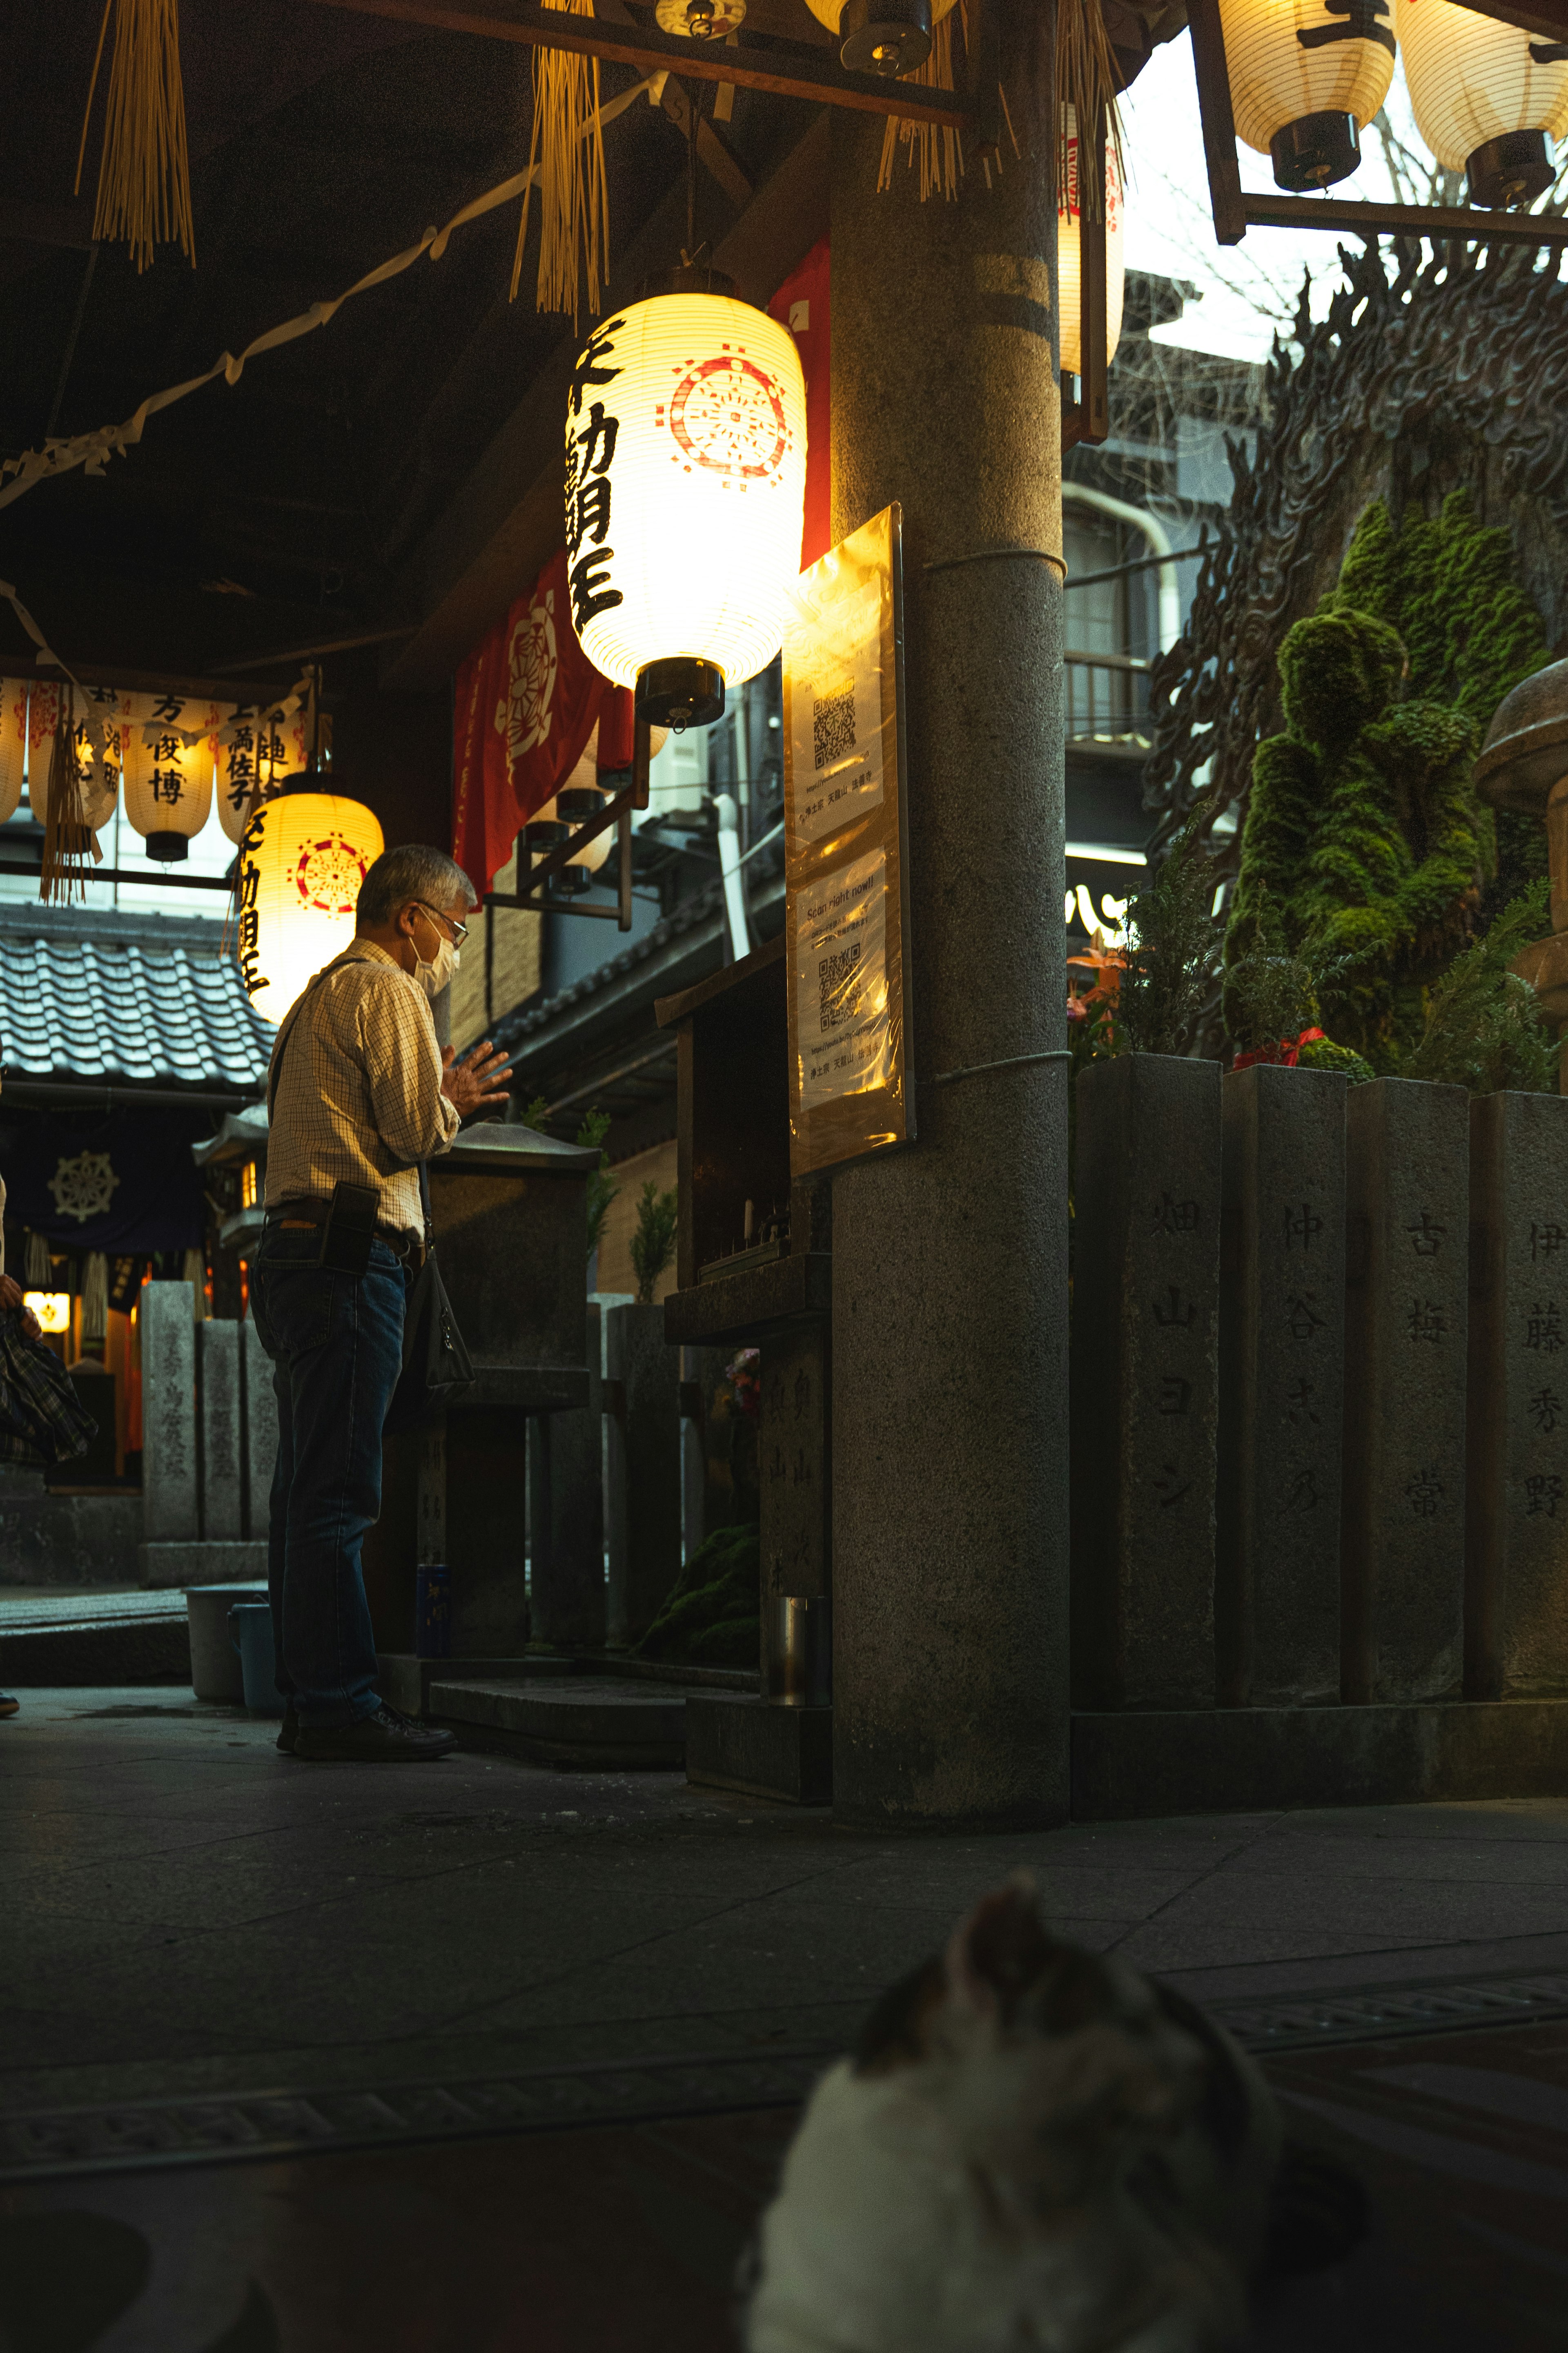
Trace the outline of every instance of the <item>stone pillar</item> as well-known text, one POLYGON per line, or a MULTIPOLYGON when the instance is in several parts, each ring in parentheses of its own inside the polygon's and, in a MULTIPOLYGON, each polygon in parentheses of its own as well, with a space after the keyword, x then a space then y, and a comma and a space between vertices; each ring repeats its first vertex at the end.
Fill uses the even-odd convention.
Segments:
POLYGON ((608 1540, 607 1639, 613 1647, 634 1645, 647 1630, 676 1580, 680 1566, 680 1484, 678 1351, 664 1341, 663 1307, 632 1304, 610 1308, 605 1314, 606 1512, 608 1540))
POLYGON ((239 1325, 237 1322, 213 1320, 196 1327, 199 1343, 202 1475, 202 1534, 208 1540, 239 1540, 243 1535, 239 1325))
POLYGON ((267 1357, 254 1323, 247 1319, 239 1328, 244 1412, 244 1473, 247 1518, 245 1533, 251 1541, 266 1542, 268 1535, 271 1483, 276 1464, 279 1433, 278 1412, 270 1360, 267 1357))
POLYGON ((910 859, 906 934, 915 1007, 908 1047, 919 1135, 911 1148, 850 1166, 835 1178, 832 1278, 835 1617, 834 1802, 851 1823, 1043 1825, 1064 1818, 1068 1803, 1066 1061, 1033 1059, 1064 1048, 1060 436, 1054 306, 1056 215, 1044 158, 1057 133, 1048 57, 1051 17, 1016 12, 1008 98, 1025 160, 985 180, 973 164, 958 203, 919 202, 915 174, 898 169, 889 194, 876 194, 882 121, 835 109, 831 123, 833 531, 840 538, 896 500, 902 505, 910 859))
POLYGON ((144 1539, 148 1544, 195 1541, 199 1535, 195 1357, 195 1336, 190 1284, 181 1282, 153 1282, 143 1287, 140 1295, 139 1322, 143 1428, 142 1481, 144 1539))
POLYGON ((454 1406, 417 1434, 419 1441, 417 1503, 419 1563, 449 1565, 451 1584, 451 1656, 462 1659, 519 1657, 527 1648, 530 1626, 523 1515, 518 1490, 524 1467, 524 1418, 509 1406, 454 1406))
POLYGON ((1463 1089, 1387 1078, 1351 1089, 1348 1101, 1348 1261, 1342 1599, 1342 1695, 1347 1702, 1412 1702, 1459 1696, 1462 1676, 1470 1099, 1463 1089))
POLYGON ((1337 1701, 1340 1688, 1340 1526, 1344 1360, 1345 1109, 1347 1082, 1336 1073, 1258 1064, 1224 1079, 1224 1273, 1222 1285, 1220 1498, 1216 1626, 1222 1704, 1290 1705, 1337 1701))
POLYGON ((590 1303, 586 1340, 590 1398, 586 1409, 533 1418, 529 1429, 529 1467, 532 1546, 531 1636, 532 1642, 560 1649, 602 1649, 605 1637, 605 1603, 600 1309, 590 1303))
POLYGON ((729 1458, 729 1415, 714 1411, 721 1393, 726 1389, 725 1366, 734 1352, 714 1347, 686 1345, 680 1351, 680 1386, 683 1554, 688 1559, 714 1531, 738 1515, 734 1507, 733 1475, 729 1458))
POLYGON ((765 1338, 762 1351, 760 1587, 762 1630, 761 1687, 769 1689, 770 1652, 778 1637, 778 1602, 791 1598, 819 1603, 831 1598, 828 1332, 818 1321, 803 1321, 765 1338))
POLYGON ((1472 1100, 1470 1110, 1471 1268, 1465 1649, 1467 1696, 1477 1700, 1568 1694, 1568 1103, 1560 1096, 1504 1092, 1472 1100))
POLYGON ((1211 1707, 1215 1702, 1215 1454, 1217 1428, 1221 1177, 1221 1087, 1218 1063, 1136 1053, 1085 1069, 1077 1081, 1073 1255, 1072 1653, 1074 1702, 1082 1707, 1211 1707))

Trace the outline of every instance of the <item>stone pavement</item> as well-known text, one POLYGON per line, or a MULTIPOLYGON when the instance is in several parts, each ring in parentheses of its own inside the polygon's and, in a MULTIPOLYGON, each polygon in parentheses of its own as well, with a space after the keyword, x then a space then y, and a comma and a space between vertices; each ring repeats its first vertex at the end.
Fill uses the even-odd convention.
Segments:
POLYGON ((539 2066, 841 2047, 878 1990, 938 1945, 973 1898, 1019 1863, 1033 1868, 1061 1931, 1219 2000, 1568 1968, 1568 1800, 1148 1820, 1022 1835, 883 1838, 837 1829, 826 1815, 691 1790, 675 1774, 583 1775, 472 1753, 419 1769, 303 1767, 273 1753, 274 1727, 169 1689, 28 1691, 19 1717, 0 1725, 0 1833, 8 1929, 0 2105, 7 2114, 161 2096, 478 2078, 539 2066))

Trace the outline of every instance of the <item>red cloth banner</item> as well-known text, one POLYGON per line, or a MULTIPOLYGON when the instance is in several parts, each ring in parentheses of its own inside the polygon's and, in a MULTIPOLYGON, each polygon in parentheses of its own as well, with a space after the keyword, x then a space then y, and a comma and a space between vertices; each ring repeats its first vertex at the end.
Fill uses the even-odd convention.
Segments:
POLYGON ((633 754, 633 699, 629 691, 616 688, 588 662, 571 623, 563 548, 458 670, 454 695, 454 856, 482 895, 510 857, 520 828, 552 799, 583 756, 596 724, 599 729, 597 765, 610 770, 629 767, 633 754))
POLYGON ((787 327, 795 338, 805 377, 806 398, 807 451, 801 562, 803 573, 832 546, 830 448, 830 267, 828 241, 822 239, 782 286, 768 305, 769 315, 787 327))

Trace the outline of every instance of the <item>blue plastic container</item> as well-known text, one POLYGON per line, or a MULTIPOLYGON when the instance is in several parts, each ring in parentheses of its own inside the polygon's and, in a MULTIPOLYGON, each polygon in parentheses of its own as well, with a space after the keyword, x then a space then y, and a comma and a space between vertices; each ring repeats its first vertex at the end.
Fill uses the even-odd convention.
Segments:
POLYGON ((443 1659, 451 1656, 451 1600, 450 1570, 447 1565, 423 1565, 416 1570, 416 1655, 423 1659, 443 1659))
POLYGON ((239 1602, 229 1610, 228 1619, 234 1647, 240 1657, 245 1703, 249 1715, 255 1717, 279 1718, 285 1714, 283 1701, 276 1687, 276 1662, 270 1606, 266 1600, 239 1602))

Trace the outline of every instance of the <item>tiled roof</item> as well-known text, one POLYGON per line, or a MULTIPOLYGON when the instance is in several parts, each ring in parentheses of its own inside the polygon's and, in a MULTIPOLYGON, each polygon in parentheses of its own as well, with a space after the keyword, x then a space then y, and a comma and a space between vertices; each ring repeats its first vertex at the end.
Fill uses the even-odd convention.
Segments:
POLYGON ((249 1004, 231 947, 224 953, 223 926, 216 922, 121 911, 0 902, 0 1060, 13 1078, 100 1079, 120 1084, 261 1089, 276 1031, 249 1004))

